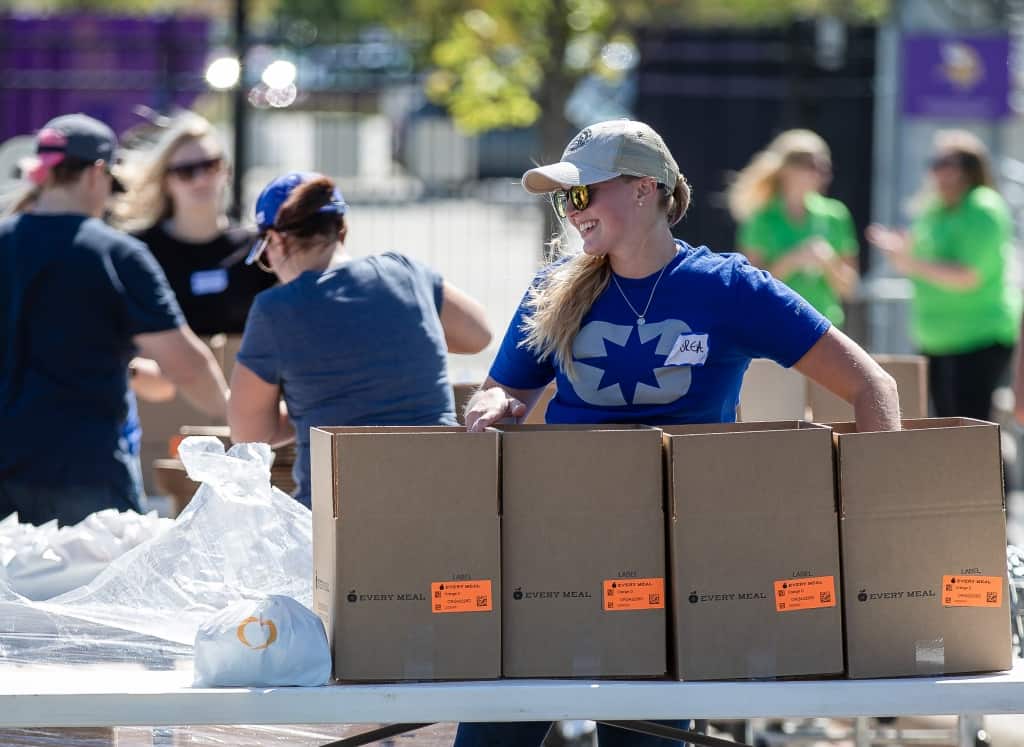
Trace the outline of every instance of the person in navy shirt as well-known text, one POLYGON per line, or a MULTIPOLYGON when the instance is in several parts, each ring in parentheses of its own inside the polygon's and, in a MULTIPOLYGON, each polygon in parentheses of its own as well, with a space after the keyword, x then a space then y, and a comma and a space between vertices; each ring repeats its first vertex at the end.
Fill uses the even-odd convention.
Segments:
POLYGON ((190 330, 160 268, 144 244, 106 225, 100 219, 118 182, 112 172, 118 138, 106 124, 83 114, 66 114, 49 121, 36 135, 36 154, 26 166, 33 188, 18 204, 20 212, 0 221, 0 409, 5 427, 0 432, 0 519, 17 511, 20 521, 39 525, 55 519, 62 525, 74 525, 93 512, 109 508, 142 510, 129 415, 134 399, 129 389, 129 363, 135 356, 152 360, 197 408, 216 418, 226 412, 225 382, 213 355, 190 330))
POLYGON ((859 430, 899 429, 899 407, 895 383, 871 357, 789 288, 738 254, 720 254, 673 239, 670 228, 682 218, 690 201, 690 188, 660 136, 646 124, 625 119, 599 123, 584 129, 568 144, 560 162, 531 169, 523 176, 523 186, 532 193, 550 193, 557 213, 571 224, 582 238, 582 252, 561 257, 538 273, 511 322, 485 384, 467 405, 466 423, 475 432, 508 417, 524 418, 552 378, 558 389, 547 409, 547 423, 640 423, 653 425, 734 421, 742 378, 752 358, 764 357, 794 368, 853 404, 859 430))

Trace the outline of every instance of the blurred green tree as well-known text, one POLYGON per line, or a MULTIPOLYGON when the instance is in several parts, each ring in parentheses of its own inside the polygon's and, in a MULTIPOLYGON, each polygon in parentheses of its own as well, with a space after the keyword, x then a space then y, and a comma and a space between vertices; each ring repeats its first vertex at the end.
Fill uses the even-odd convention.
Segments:
POLYGON ((319 30, 321 39, 334 33, 343 37, 369 25, 385 26, 417 45, 421 52, 420 62, 429 70, 425 84, 427 93, 434 102, 446 106, 458 126, 468 132, 481 132, 500 127, 540 126, 543 158, 558 157, 569 126, 564 115, 564 103, 580 79, 592 73, 613 81, 625 73, 618 60, 633 47, 631 31, 639 26, 751 26, 783 23, 797 17, 830 14, 851 22, 879 20, 888 10, 890 0, 347 0, 278 0, 276 15, 280 22, 313 23, 319 30))
POLYGON ((641 26, 751 26, 783 23, 793 18, 829 14, 851 21, 874 21, 887 14, 891 0, 343 0, 53 0, 0 0, 0 7, 7 3, 20 10, 99 10, 135 13, 198 12, 228 20, 237 1, 247 2, 253 23, 276 22, 286 39, 325 42, 349 39, 363 29, 383 25, 411 43, 427 73, 425 86, 430 99, 446 107, 459 127, 468 132, 483 132, 494 128, 528 126, 540 122, 543 158, 558 156, 568 128, 563 105, 576 84, 586 75, 595 74, 613 81, 624 73, 614 53, 632 48, 631 30, 641 26))

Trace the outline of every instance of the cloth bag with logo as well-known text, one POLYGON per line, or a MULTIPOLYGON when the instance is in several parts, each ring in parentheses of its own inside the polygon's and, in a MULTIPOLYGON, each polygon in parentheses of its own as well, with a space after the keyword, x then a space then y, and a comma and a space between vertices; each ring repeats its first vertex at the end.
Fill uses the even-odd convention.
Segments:
POLYGON ((308 609, 290 597, 282 595, 269 595, 260 599, 240 601, 217 613, 198 627, 194 647, 194 687, 318 686, 327 683, 331 673, 331 656, 322 621, 308 609))

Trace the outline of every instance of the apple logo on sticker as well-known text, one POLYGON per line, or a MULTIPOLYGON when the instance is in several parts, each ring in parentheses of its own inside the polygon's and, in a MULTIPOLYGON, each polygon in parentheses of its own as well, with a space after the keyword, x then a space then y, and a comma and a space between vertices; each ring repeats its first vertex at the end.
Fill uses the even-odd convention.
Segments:
POLYGON ((521 600, 523 597, 523 593, 521 587, 517 587, 513 593, 513 599, 517 600, 521 600))
POLYGON ((858 592, 857 598, 861 603, 867 601, 868 597, 867 591, 863 589, 858 592))
POLYGON ((355 590, 351 590, 347 596, 347 601, 351 603, 356 602, 358 598, 355 590))
POLYGON ((688 596, 688 600, 691 604, 695 604, 700 600, 695 590, 688 596))

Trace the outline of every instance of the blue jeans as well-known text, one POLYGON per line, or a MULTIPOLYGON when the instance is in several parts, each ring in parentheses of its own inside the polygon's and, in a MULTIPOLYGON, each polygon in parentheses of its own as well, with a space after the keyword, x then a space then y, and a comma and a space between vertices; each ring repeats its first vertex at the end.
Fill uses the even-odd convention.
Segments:
MULTIPOLYGON (((551 724, 550 722, 514 722, 510 723, 460 723, 453 747, 538 747, 542 742, 551 724)), ((599 747, 678 747, 685 742, 645 735, 635 732, 599 724, 597 730, 599 747)), ((689 729, 693 727, 689 720, 663 721, 658 723, 681 729, 689 729)))
POLYGON ((60 487, 35 485, 9 480, 0 480, 0 520, 13 512, 19 513, 19 522, 39 525, 56 518, 61 526, 76 524, 90 514, 103 509, 114 508, 123 511, 130 509, 141 512, 140 495, 127 494, 113 485, 83 486, 69 485, 60 487))

